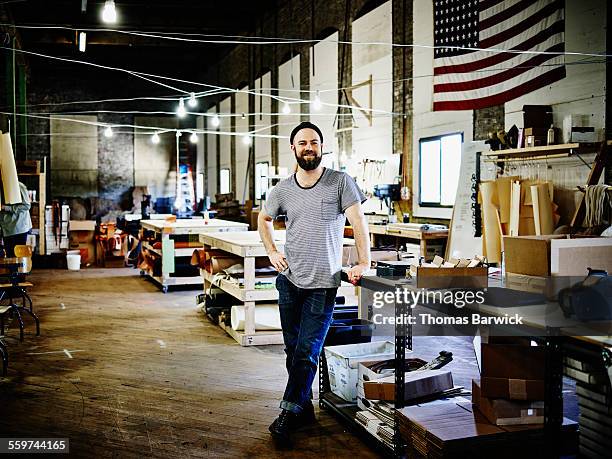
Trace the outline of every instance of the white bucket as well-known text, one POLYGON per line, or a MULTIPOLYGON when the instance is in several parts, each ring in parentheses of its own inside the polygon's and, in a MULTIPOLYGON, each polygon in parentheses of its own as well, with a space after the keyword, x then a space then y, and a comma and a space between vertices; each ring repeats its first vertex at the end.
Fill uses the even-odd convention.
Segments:
MULTIPOLYGON (((279 308, 278 304, 263 304, 255 306, 255 330, 281 330, 281 326, 279 308)), ((231 309, 231 322, 232 328, 236 331, 244 330, 245 322, 245 310, 244 306, 233 306, 231 309)))
POLYGON ((67 262, 67 266, 68 270, 80 270, 81 258, 80 252, 78 251, 68 251, 66 255, 67 262))

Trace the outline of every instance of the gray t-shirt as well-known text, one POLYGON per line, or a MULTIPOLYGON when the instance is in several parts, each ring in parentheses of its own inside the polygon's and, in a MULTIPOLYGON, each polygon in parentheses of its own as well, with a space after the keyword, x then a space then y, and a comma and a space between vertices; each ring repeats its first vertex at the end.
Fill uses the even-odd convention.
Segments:
POLYGON ((265 212, 274 218, 280 215, 287 215, 285 254, 289 268, 282 273, 295 285, 302 288, 331 288, 340 286, 343 232, 345 223, 344 210, 358 202, 364 203, 366 198, 352 178, 345 173, 325 168, 317 183, 308 188, 302 187, 297 181, 294 174, 278 183, 270 192, 265 204, 265 212))

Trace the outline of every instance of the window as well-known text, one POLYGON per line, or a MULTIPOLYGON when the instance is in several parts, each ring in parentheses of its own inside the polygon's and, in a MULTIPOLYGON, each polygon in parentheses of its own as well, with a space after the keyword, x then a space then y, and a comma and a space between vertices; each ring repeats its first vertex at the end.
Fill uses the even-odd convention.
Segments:
POLYGON ((458 184, 463 137, 461 133, 452 134, 423 139, 420 140, 419 157, 419 204, 424 207, 453 207, 458 184))
POLYGON ((269 162, 260 162, 256 164, 255 173, 255 194, 256 199, 263 199, 266 194, 268 190, 268 174, 269 162))
POLYGON ((231 182, 230 169, 228 168, 224 168, 220 170, 220 193, 223 194, 230 193, 231 189, 231 182))

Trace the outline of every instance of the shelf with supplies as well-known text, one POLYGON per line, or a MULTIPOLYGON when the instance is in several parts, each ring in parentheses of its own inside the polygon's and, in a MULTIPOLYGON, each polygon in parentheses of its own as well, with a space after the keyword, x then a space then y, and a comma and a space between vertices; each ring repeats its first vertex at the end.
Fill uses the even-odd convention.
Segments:
POLYGON ((162 290, 165 294, 171 286, 182 285, 200 286, 202 282, 202 275, 180 276, 172 276, 176 272, 177 258, 191 256, 194 250, 202 246, 198 239, 198 235, 207 232, 237 232, 249 230, 247 224, 219 219, 207 219, 153 220, 141 220, 141 238, 143 248, 161 259, 161 272, 153 273, 153 269, 146 268, 141 270, 141 274, 150 278, 160 285, 162 290), (152 232, 154 241, 144 237, 144 232, 152 232), (176 247, 181 243, 186 244, 188 247, 176 247), (178 242, 174 239, 187 240, 178 242))
POLYGON ((31 207, 30 211, 32 223, 32 233, 37 239, 36 244, 37 248, 36 253, 42 255, 46 255, 46 221, 45 217, 46 197, 46 157, 41 161, 21 161, 17 162, 18 177, 26 186, 31 194, 31 207))
MULTIPOLYGON (((492 420, 481 410, 482 394, 471 402, 463 398, 469 392, 454 386, 447 400, 439 401, 440 391, 429 397, 413 398, 414 390, 406 391, 410 373, 403 364, 413 349, 413 326, 407 321, 395 321, 392 355, 389 348, 375 348, 366 342, 362 356, 348 346, 337 346, 322 354, 319 360, 319 406, 333 414, 362 439, 388 457, 463 457, 468 445, 474 450, 483 452, 483 457, 490 457, 497 444, 518 456, 526 452, 524 439, 541 446, 554 444, 557 451, 554 457, 574 454, 578 444, 577 422, 564 419, 561 401, 562 356, 571 357, 584 362, 589 357, 597 361, 597 370, 602 371, 605 362, 612 362, 612 354, 608 348, 603 357, 599 348, 588 349, 577 342, 568 342, 576 339, 572 330, 555 329, 560 336, 548 336, 545 332, 526 340, 532 350, 530 339, 537 340, 542 351, 533 354, 546 361, 544 381, 544 404, 550 410, 538 425, 527 421, 504 424, 492 420), (354 364, 369 360, 369 364, 385 359, 390 361, 386 367, 393 370, 380 380, 386 388, 382 400, 386 400, 386 406, 371 409, 370 402, 379 398, 367 396, 365 408, 359 406, 359 394, 357 404, 345 395, 349 384, 338 384, 339 380, 353 382, 347 371, 354 371, 354 364), (450 419, 449 415, 456 420, 456 425, 440 423, 439 419, 450 419), (328 371, 328 361, 330 357, 336 360, 328 371), (376 429, 370 428, 370 419, 376 429), (555 361, 549 366, 549 358, 555 361)), ((398 288, 406 288, 412 291, 418 290, 417 283, 388 277, 368 276, 361 279, 360 288, 383 292, 394 292, 398 288)), ((511 308, 480 304, 468 306, 468 315, 476 311, 486 317, 503 317, 522 307, 511 308)), ((408 302, 394 301, 394 316, 414 315, 408 302)), ((538 312, 534 314, 535 321, 525 327, 548 327, 546 315, 538 312)), ((432 369, 444 367, 449 352, 441 352, 440 356, 427 364, 432 369)), ((454 304, 441 311, 437 305, 422 305, 432 311, 454 314, 454 304)), ((609 338, 593 340, 600 346, 609 346, 609 338)), ((582 390, 586 397, 591 397, 593 392, 588 388, 582 390)), ((360 376, 356 382, 373 381, 367 373, 368 379, 360 376)), ((534 307, 546 310, 550 307, 542 304, 534 307)), ((590 359, 586 365, 596 365, 590 359)), ((372 393, 382 394, 378 389, 372 393)), ((582 362, 573 362, 574 367, 582 362)))
MULTIPOLYGON (((492 162, 517 161, 521 161, 552 158, 558 158, 586 154, 593 154, 598 152, 601 148, 601 143, 570 143, 566 144, 561 144, 520 148, 487 151, 482 153, 482 157, 488 158, 484 161, 492 162)), ((612 141, 607 141, 606 146, 612 145, 612 141)))
MULTIPOLYGON (((205 290, 213 285, 242 302, 245 309, 245 321, 244 332, 236 331, 219 320, 219 325, 242 346, 273 344, 283 344, 282 331, 255 331, 255 301, 277 302, 278 294, 274 282, 276 274, 263 277, 256 275, 256 257, 268 257, 265 248, 257 230, 237 233, 202 233, 199 237, 201 243, 215 250, 221 250, 241 258, 244 271, 242 285, 238 282, 221 277, 202 269, 202 275, 205 290)), ((338 291, 338 295, 345 296, 356 296, 356 289, 353 285, 343 282, 338 291)), ((284 248, 286 235, 285 231, 276 230, 274 234, 277 249, 282 252, 284 248)), ((354 245, 354 241, 344 238, 344 245, 354 245)))

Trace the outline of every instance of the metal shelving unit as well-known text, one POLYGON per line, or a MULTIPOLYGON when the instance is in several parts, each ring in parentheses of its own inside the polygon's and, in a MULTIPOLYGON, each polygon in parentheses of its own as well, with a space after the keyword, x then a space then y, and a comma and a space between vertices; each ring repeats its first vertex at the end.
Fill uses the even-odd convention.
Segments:
MULTIPOLYGON (((347 402, 331 392, 324 352, 322 352, 319 361, 319 404, 320 408, 329 410, 337 416, 348 427, 358 433, 365 432, 365 436, 360 437, 377 450, 387 456, 399 458, 404 456, 405 445, 399 430, 399 414, 396 410, 393 428, 394 434, 392 447, 382 442, 371 434, 363 425, 356 420, 355 415, 360 410, 355 404, 347 402)), ((395 353, 394 357, 395 363, 395 396, 394 405, 397 411, 405 406, 405 382, 404 363, 406 356, 406 349, 412 350, 412 325, 403 323, 401 324, 395 323, 395 353)), ((395 316, 411 314, 412 310, 406 302, 395 304, 395 316)), ((389 280, 388 285, 389 290, 393 291, 395 287, 395 282, 389 280)), ((367 287, 369 282, 367 278, 362 278, 360 285, 367 287)), ((380 288, 378 282, 375 288, 380 288)))

